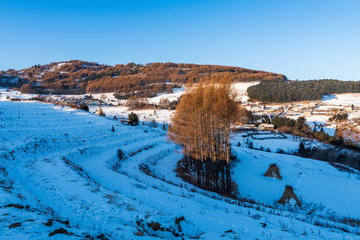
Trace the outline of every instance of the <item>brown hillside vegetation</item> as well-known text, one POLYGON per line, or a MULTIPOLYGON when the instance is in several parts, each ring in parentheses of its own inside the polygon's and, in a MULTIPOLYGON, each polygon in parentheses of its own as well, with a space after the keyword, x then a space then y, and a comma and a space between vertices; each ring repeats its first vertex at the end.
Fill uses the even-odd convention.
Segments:
POLYGON ((0 79, 15 77, 20 78, 16 84, 8 82, 8 86, 15 87, 27 83, 31 84, 35 93, 47 93, 78 94, 87 92, 92 93, 117 92, 117 97, 127 98, 133 95, 149 96, 161 92, 170 91, 174 88, 189 82, 196 83, 202 78, 206 76, 229 74, 234 82, 245 82, 259 80, 264 80, 287 79, 284 75, 229 66, 208 65, 163 63, 153 63, 144 65, 140 64, 130 63, 125 65, 121 64, 114 66, 105 65, 77 60, 65 61, 67 62, 53 63, 45 65, 36 65, 30 68, 19 70, 10 69, 7 71, 0 72, 0 79))

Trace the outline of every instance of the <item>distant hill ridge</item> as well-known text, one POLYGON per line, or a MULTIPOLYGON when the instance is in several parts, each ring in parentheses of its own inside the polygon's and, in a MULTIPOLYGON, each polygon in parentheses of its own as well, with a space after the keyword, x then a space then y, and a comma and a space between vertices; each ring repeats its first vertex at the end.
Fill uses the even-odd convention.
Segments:
POLYGON ((129 63, 125 65, 121 64, 113 66, 77 60, 70 61, 58 62, 42 65, 35 65, 29 68, 18 70, 11 69, 0 72, 0 85, 3 87, 10 87, 21 88, 21 91, 35 93, 74 94, 93 93, 116 92, 119 96, 132 94, 145 95, 152 95, 162 91, 170 90, 176 87, 191 82, 197 82, 205 76, 216 74, 229 74, 235 82, 245 82, 263 80, 287 80, 285 75, 262 71, 258 71, 239 67, 212 65, 203 65, 180 63, 151 63, 143 65, 141 64, 129 63))

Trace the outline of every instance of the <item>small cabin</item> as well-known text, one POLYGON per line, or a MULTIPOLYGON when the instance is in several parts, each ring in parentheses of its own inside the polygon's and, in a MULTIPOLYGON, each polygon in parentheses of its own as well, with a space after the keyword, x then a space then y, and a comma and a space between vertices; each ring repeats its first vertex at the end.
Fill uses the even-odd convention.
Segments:
POLYGON ((258 127, 259 130, 266 131, 273 131, 275 130, 275 126, 272 124, 260 124, 258 127))

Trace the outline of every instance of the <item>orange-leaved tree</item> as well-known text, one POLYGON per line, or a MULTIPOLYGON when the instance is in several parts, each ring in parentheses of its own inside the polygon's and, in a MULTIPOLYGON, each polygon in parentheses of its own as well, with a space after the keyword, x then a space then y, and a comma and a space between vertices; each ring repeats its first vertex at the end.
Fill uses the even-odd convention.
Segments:
POLYGON ((231 125, 236 119, 238 115, 238 105, 236 101, 236 95, 232 88, 232 77, 226 74, 208 76, 206 79, 197 85, 192 87, 181 97, 180 102, 177 108, 168 132, 170 138, 174 141, 183 146, 185 166, 194 166, 195 172, 197 179, 197 184, 201 187, 223 193, 231 193, 231 187, 230 164, 231 157, 230 130, 231 125))

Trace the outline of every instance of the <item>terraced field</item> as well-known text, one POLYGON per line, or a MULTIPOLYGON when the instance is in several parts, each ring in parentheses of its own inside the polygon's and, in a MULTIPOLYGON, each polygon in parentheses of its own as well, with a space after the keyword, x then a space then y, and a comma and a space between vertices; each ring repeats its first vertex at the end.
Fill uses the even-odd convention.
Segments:
POLYGON ((42 239, 51 235, 55 239, 82 239, 86 238, 111 239, 278 239, 359 239, 356 228, 346 225, 330 222, 328 227, 324 227, 296 218, 287 210, 278 210, 262 205, 241 202, 204 191, 182 181, 174 172, 177 162, 182 158, 181 149, 168 139, 164 130, 147 126, 134 127, 123 125, 119 122, 80 111, 55 107, 49 104, 24 102, 0 102, 0 151, 1 155, 0 170, 0 239, 42 239), (117 149, 123 150, 127 158, 120 162, 117 157, 117 149), (347 232, 338 229, 345 228, 347 232), (114 125, 115 132, 111 130, 114 125))

